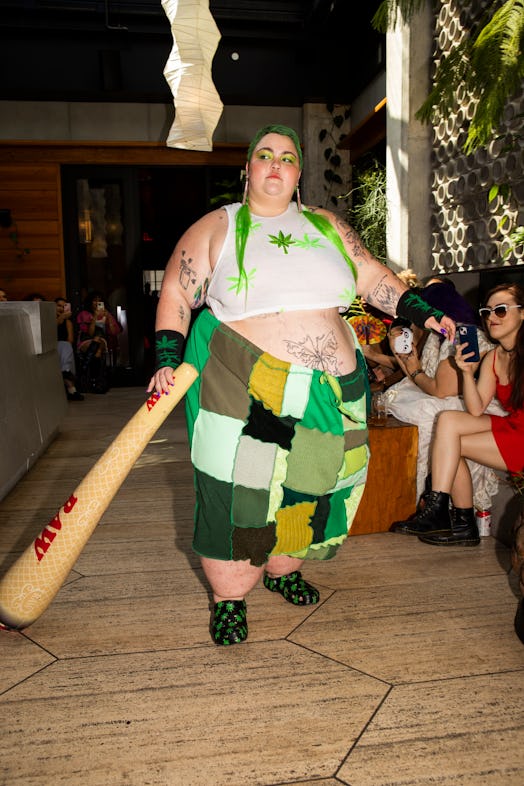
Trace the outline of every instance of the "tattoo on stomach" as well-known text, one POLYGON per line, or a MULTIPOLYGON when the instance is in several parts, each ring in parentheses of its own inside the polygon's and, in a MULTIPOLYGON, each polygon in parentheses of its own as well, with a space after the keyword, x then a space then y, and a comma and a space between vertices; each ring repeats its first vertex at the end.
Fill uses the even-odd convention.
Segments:
POLYGON ((288 353, 292 356, 297 358, 302 365, 309 368, 323 370, 335 376, 339 376, 341 373, 335 352, 338 348, 338 344, 333 330, 327 333, 314 338, 308 335, 301 341, 288 340, 284 340, 288 353))

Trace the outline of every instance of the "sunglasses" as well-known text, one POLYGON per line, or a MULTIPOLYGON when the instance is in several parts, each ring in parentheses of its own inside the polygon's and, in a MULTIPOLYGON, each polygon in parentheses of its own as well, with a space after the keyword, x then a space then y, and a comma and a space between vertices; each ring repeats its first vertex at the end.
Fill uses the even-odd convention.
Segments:
POLYGON ((500 304, 492 308, 490 307, 484 307, 479 309, 479 313, 482 318, 487 319, 493 313, 499 318, 504 318, 506 315, 509 309, 522 308, 522 305, 514 305, 500 304))

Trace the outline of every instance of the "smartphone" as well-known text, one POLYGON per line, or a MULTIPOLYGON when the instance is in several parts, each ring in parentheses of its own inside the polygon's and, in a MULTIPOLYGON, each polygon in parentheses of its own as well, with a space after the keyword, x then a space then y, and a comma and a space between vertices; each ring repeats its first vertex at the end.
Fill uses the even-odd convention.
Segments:
POLYGON ((99 301, 97 305, 97 309, 100 311, 105 309, 105 307, 104 302, 99 301))
POLYGON ((406 327, 402 327, 400 335, 396 336, 394 339, 394 349, 395 353, 400 354, 408 354, 412 351, 413 338, 413 334, 410 328, 406 327))
POLYGON ((466 359, 467 362, 480 362, 480 354, 479 350, 477 329, 475 325, 463 324, 459 324, 457 327, 457 333, 458 343, 463 344, 467 344, 466 353, 474 352, 474 355, 466 359))

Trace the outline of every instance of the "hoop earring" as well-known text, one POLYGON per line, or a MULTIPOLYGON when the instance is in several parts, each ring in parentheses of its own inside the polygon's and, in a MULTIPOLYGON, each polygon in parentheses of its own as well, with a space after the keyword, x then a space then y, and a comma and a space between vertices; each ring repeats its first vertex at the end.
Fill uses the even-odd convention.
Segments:
POLYGON ((249 176, 250 175, 246 174, 245 179, 245 183, 243 195, 242 204, 243 206, 247 204, 248 200, 248 192, 249 176))
POLYGON ((296 194, 297 206, 298 212, 302 212, 302 206, 300 194, 300 190, 299 183, 297 183, 296 190, 296 194))

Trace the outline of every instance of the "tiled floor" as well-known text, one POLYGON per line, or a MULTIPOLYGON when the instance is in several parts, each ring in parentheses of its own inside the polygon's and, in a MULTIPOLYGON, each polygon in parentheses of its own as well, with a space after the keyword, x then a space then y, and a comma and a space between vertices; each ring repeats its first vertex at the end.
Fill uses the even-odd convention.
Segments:
MULTIPOLYGON (((0 632, 0 784, 7 786, 236 786, 312 785, 389 786, 460 783, 470 786, 524 784, 524 648, 512 630, 517 591, 507 548, 488 537, 476 550, 437 550, 408 537, 386 533, 351 537, 333 562, 308 565, 304 573, 322 589, 320 605, 297 609, 259 586, 249 597, 249 642, 229 648, 216 648, 209 637, 208 593, 198 561, 190 550, 193 490, 182 408, 178 408, 149 444, 111 504, 53 603, 33 625, 21 632, 0 632)), ((143 400, 143 391, 131 387, 71 404, 59 438, 0 506, 0 569, 2 573, 57 511, 143 400)))

